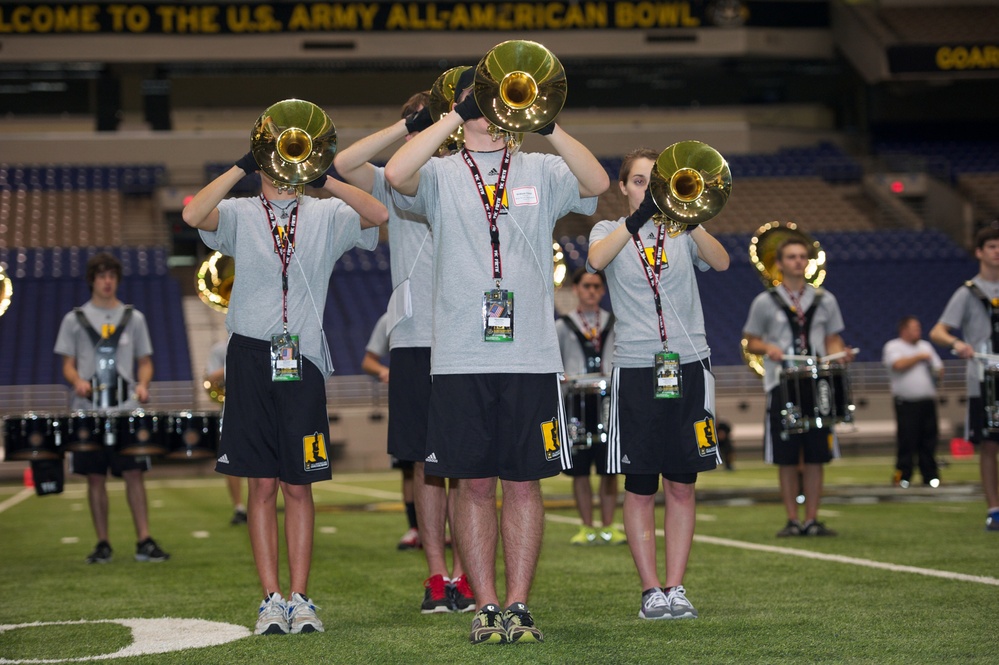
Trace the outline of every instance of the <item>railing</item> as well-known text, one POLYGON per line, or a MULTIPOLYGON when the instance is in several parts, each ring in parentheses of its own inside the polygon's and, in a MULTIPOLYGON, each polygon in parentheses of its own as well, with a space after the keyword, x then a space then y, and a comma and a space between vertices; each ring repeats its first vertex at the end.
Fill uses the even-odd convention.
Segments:
MULTIPOLYGON (((60 385, 0 386, 0 416, 28 412, 55 412, 66 411, 69 397, 68 388, 60 385)), ((327 383, 328 408, 331 413, 343 408, 388 407, 388 387, 365 375, 333 376, 327 383)), ((198 382, 154 382, 151 387, 151 408, 161 411, 183 410, 195 408, 205 410, 208 399, 198 382)), ((762 393, 762 380, 745 366, 716 366, 713 371, 716 379, 716 393, 718 397, 756 396, 762 393)), ((852 363, 849 374, 854 394, 876 395, 890 393, 888 374, 879 362, 852 363)), ((945 373, 939 391, 963 392, 964 387, 964 360, 944 360, 945 373)), ((218 409, 217 404, 206 407, 218 409)))

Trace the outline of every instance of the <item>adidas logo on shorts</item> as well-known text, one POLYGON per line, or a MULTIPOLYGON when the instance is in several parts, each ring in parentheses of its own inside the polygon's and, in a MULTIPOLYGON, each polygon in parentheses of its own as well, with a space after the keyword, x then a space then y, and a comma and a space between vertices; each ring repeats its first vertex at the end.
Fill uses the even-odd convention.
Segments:
POLYGON ((626 454, 621 460, 622 464, 630 464, 630 460, 626 454))
POLYGON ((432 452, 431 454, 426 457, 425 462, 432 463, 438 463, 438 460, 435 453, 432 452))
POLYGON ((224 454, 216 460, 219 463, 225 464, 229 464, 229 460, 228 459, 227 454, 224 454))

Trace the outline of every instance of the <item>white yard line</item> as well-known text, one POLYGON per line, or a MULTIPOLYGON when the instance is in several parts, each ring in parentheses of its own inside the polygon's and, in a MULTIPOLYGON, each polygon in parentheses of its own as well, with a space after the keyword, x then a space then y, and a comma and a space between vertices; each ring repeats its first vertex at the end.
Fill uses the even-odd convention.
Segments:
POLYGON ((24 488, 13 496, 0 503, 0 513, 1 513, 25 500, 29 497, 35 494, 34 490, 31 488, 24 488))
MULTIPOLYGON (((910 573, 945 579, 999 586, 999 579, 991 577, 971 575, 953 572, 902 565, 846 556, 767 545, 703 535, 694 535, 694 541, 715 545, 778 554, 859 566, 896 572, 910 573)), ((581 519, 557 515, 546 515, 546 519, 552 522, 577 525, 581 523, 581 519)), ((664 537, 664 533, 661 529, 656 532, 658 537, 664 537)))

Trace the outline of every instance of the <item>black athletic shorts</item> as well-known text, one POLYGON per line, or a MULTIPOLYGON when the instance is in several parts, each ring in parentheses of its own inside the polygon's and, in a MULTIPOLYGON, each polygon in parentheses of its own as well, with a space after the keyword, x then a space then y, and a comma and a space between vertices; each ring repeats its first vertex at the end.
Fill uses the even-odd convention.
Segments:
POLYGON ((123 471, 139 470, 144 472, 151 469, 151 458, 147 456, 131 456, 121 455, 110 449, 103 449, 95 451, 72 452, 70 465, 72 473, 80 475, 106 475, 109 470, 114 477, 121 477, 123 471))
POLYGON ((329 423, 327 410, 325 377, 311 361, 304 359, 302 381, 271 381, 270 342, 234 334, 230 337, 226 357, 226 398, 215 471, 228 475, 255 478, 277 478, 290 484, 303 485, 331 478, 331 464, 329 456, 329 423))
POLYGON ((594 469, 597 475, 615 475, 608 472, 607 467, 607 451, 608 445, 606 441, 599 441, 588 447, 575 447, 571 450, 572 468, 565 471, 566 475, 584 477, 589 476, 594 469))
POLYGON ((717 441, 712 414, 708 410, 704 370, 700 361, 681 365, 682 398, 676 399, 658 399, 654 397, 655 368, 614 368, 610 413, 608 465, 610 470, 630 474, 694 474, 714 469, 718 462, 717 441))
POLYGON ((521 481, 536 480, 557 475, 571 462, 562 445, 567 439, 560 383, 556 374, 514 374, 456 375, 437 375, 433 377, 425 468, 426 475, 460 478, 484 478, 497 477, 504 480, 521 481))
POLYGON ((423 462, 426 455, 427 427, 432 382, 430 372, 431 350, 428 346, 427 347, 395 348, 390 351, 389 410, 388 427, 388 453, 400 461, 423 462))
POLYGON ((766 462, 779 465, 796 465, 802 460, 807 464, 826 464, 839 455, 837 442, 834 432, 831 428, 819 428, 800 433, 785 433, 781 421, 781 405, 780 386, 769 391, 767 398, 767 416, 764 435, 764 458, 766 462))

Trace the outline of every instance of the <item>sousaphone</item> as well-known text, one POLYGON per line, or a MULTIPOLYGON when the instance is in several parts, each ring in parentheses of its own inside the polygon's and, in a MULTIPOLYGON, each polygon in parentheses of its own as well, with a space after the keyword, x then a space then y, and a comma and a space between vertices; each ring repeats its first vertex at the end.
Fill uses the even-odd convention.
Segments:
MULTIPOLYGON (((216 251, 203 262, 196 275, 196 288, 200 299, 211 308, 224 313, 227 312, 234 282, 234 263, 233 258, 216 251)), ((206 379, 203 383, 203 387, 211 399, 219 403, 223 403, 225 398, 225 388, 223 384, 211 382, 206 379)))
POLYGON ((270 177, 279 191, 293 189, 301 193, 305 185, 323 175, 332 166, 337 147, 337 136, 335 127, 329 116, 318 106, 305 100, 287 99, 270 106, 260 116, 251 132, 251 151, 262 173, 270 177))
MULTIPOLYGON (((807 233, 799 229, 794 222, 771 221, 759 227, 751 239, 748 251, 750 260, 757 271, 765 288, 770 289, 780 285, 784 278, 776 262, 778 248, 788 239, 800 240, 808 248, 809 260, 805 270, 805 281, 815 287, 822 285, 826 276, 826 255, 819 242, 807 233)), ((742 357, 751 370, 760 376, 764 375, 764 356, 748 352, 745 338, 741 342, 742 357)))
POLYGON ((567 92, 567 84, 564 69, 555 55, 540 43, 524 40, 510 40, 499 44, 488 51, 477 65, 475 71, 473 95, 477 105, 491 125, 489 132, 495 136, 505 135, 508 141, 518 147, 523 133, 536 131, 552 123, 564 105, 567 92))
POLYGON ((652 217, 656 224, 669 223, 672 233, 678 233, 690 225, 703 224, 717 215, 727 202, 732 186, 732 176, 726 160, 713 147, 698 141, 689 140, 672 144, 660 153, 651 171, 649 186, 653 199, 662 213, 652 217))
MULTIPOLYGON (((472 67, 469 66, 460 66, 449 69, 440 75, 430 89, 429 113, 433 122, 437 122, 451 111, 455 100, 456 86, 461 75, 472 67)), ((464 143, 463 129, 460 125, 441 146, 440 151, 445 154, 461 149, 464 143)))
POLYGON ((6 273, 4 264, 0 264, 0 317, 9 309, 13 293, 12 281, 6 273))

